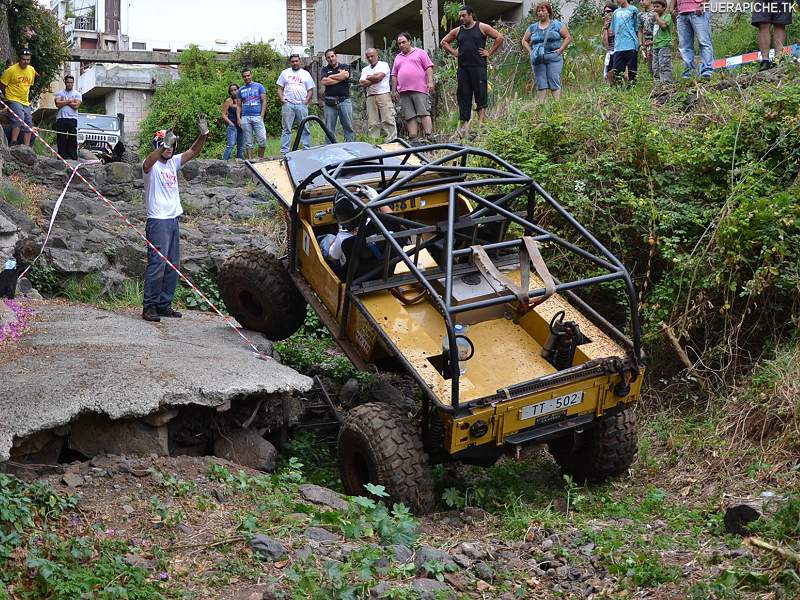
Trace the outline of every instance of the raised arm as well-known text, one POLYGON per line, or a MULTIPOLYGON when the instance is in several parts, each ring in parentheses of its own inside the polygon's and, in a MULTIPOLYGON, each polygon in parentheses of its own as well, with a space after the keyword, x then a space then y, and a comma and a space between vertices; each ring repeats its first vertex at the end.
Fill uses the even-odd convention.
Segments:
POLYGON ((190 148, 181 154, 181 166, 185 165, 189 161, 195 158, 200 154, 205 143, 208 137, 208 133, 203 134, 201 133, 196 139, 190 148))

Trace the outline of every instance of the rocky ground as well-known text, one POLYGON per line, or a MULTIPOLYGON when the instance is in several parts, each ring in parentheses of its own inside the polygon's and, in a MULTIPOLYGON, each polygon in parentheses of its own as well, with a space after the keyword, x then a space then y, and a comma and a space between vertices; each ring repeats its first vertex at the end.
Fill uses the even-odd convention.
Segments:
POLYGON ((401 507, 389 510, 367 498, 346 499, 330 488, 337 485, 330 454, 310 437, 301 435, 288 445, 275 474, 258 473, 217 458, 165 457, 97 457, 91 461, 69 465, 44 479, 63 497, 76 498, 75 503, 51 500, 51 519, 40 526, 40 533, 10 552, 7 594, 12 598, 65 597, 58 589, 104 590, 118 586, 131 598, 220 598, 240 600, 283 598, 589 598, 791 598, 798 587, 791 587, 792 565, 725 533, 722 518, 724 506, 757 485, 785 483, 785 473, 720 482, 719 469, 712 486, 704 473, 725 461, 710 454, 679 465, 680 457, 699 437, 679 432, 664 436, 658 422, 646 428, 643 451, 629 476, 602 487, 584 488, 563 480, 544 451, 534 450, 519 460, 504 460, 488 470, 474 468, 440 469, 437 477, 442 499, 437 512, 417 520, 401 507), (89 564, 98 575, 92 580, 80 567, 89 564), (42 547, 48 534, 59 542, 42 547), (44 564, 68 566, 45 572, 44 564))

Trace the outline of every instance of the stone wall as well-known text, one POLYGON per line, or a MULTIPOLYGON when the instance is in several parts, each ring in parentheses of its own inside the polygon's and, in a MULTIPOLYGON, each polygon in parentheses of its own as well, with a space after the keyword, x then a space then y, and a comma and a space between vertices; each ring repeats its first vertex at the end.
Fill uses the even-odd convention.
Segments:
MULTIPOLYGON (((274 242, 259 225, 276 215, 276 204, 268 198, 264 187, 254 187, 242 161, 196 160, 185 165, 180 174, 181 198, 185 213, 181 227, 182 267, 189 275, 205 270, 214 273, 224 259, 240 247, 254 246, 275 251, 274 242)), ((146 246, 139 236, 131 229, 85 184, 76 178, 67 192, 43 256, 37 264, 52 268, 62 281, 72 277, 92 274, 108 292, 118 291, 127 278, 142 278, 146 261, 146 246)), ((68 177, 68 171, 59 159, 38 157, 29 147, 0 148, 4 175, 20 174, 45 187, 46 193, 38 199, 35 208, 42 216, 35 222, 0 198, 0 220, 3 232, 0 236, 22 264, 31 261, 39 252, 53 207, 68 177)), ((113 163, 87 166, 79 171, 100 190, 143 233, 146 215, 142 174, 138 164, 113 163)))

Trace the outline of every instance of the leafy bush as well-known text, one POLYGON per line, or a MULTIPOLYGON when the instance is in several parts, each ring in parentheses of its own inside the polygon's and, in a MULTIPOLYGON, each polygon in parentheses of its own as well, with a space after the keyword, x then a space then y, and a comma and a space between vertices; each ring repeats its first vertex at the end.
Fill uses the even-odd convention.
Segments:
POLYGON ((31 63, 40 75, 35 81, 30 91, 30 101, 34 103, 51 82, 61 74, 63 63, 70 59, 66 38, 57 21, 54 14, 33 0, 4 0, 0 6, 7 15, 12 46, 17 53, 26 46, 32 51, 31 63))
POLYGON ((242 84, 240 67, 246 66, 252 70, 254 80, 263 84, 267 92, 267 110, 264 118, 268 135, 278 135, 280 131, 280 104, 275 83, 285 61, 270 45, 261 43, 257 44, 248 43, 236 48, 227 62, 216 61, 213 52, 199 50, 195 45, 181 53, 180 79, 166 83, 158 88, 152 100, 149 113, 140 126, 140 153, 144 156, 150 151, 153 132, 165 128, 173 128, 179 137, 178 151, 186 151, 198 136, 196 122, 199 114, 203 113, 209 116, 210 135, 203 150, 203 157, 218 157, 222 155, 226 142, 226 125, 220 114, 230 83, 242 84))
MULTIPOLYGON (((527 104, 517 104, 507 117, 492 122, 487 137, 487 146, 534 177, 629 267, 641 292, 641 308, 651 341, 659 336, 662 321, 687 340, 703 355, 705 367, 719 371, 759 356, 768 345, 767 340, 789 336, 800 318, 800 212, 797 179, 800 168, 800 136, 796 136, 796 115, 800 108, 800 72, 792 65, 781 86, 759 83, 746 89, 705 87, 700 93, 683 86, 665 106, 656 106, 642 90, 623 93, 602 88, 549 105, 547 111, 530 111, 527 104)), ((602 303, 621 299, 621 287, 603 286, 591 298, 602 303)), ((575 272, 574 266, 554 259, 558 271, 587 276, 591 271, 575 272)), ((611 312, 623 315, 620 302, 611 312)), ((547 223, 552 217, 544 212, 541 216, 547 223)))

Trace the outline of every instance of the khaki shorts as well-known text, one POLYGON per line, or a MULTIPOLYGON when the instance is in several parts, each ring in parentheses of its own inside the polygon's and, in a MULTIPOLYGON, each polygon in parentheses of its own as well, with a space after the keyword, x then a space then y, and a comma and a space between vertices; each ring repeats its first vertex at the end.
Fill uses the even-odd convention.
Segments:
POLYGON ((430 95, 420 92, 405 92, 400 94, 400 101, 402 118, 407 121, 417 117, 430 116, 431 100, 430 95))

